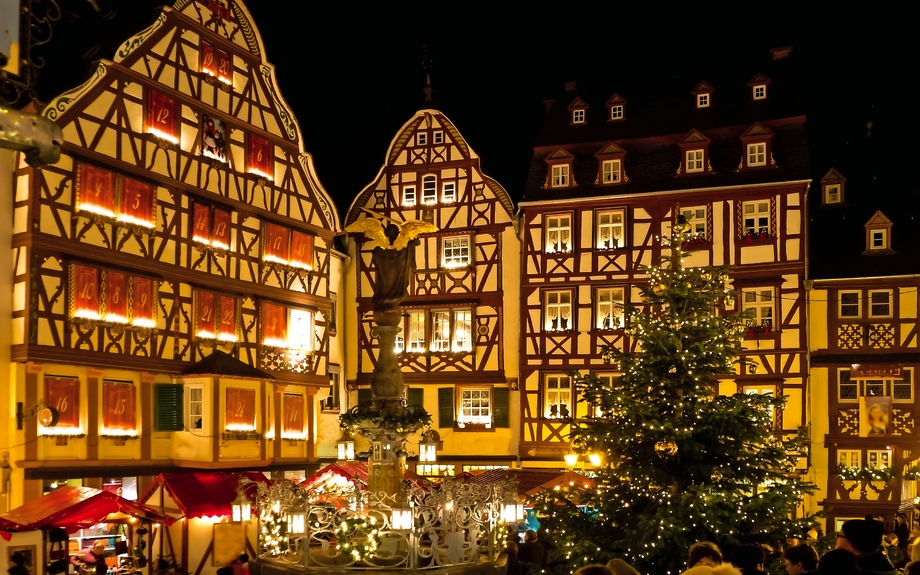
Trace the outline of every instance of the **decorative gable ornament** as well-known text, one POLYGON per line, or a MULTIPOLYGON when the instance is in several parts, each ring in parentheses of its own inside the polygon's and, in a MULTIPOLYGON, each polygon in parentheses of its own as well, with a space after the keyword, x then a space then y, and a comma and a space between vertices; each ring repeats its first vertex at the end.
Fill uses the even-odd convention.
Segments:
POLYGON ((742 144, 742 157, 738 167, 739 171, 747 169, 759 169, 767 167, 777 167, 772 154, 772 137, 774 133, 769 129, 759 123, 755 122, 752 126, 747 129, 740 137, 742 144))

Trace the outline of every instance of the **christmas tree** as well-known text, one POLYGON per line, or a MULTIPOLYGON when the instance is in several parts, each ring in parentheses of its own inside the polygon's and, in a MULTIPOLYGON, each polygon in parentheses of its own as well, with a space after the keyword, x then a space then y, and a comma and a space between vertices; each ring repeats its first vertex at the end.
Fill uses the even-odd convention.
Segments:
POLYGON ((580 373, 576 378, 582 400, 588 403, 590 417, 573 423, 570 439, 576 454, 600 454, 603 462, 596 474, 596 490, 545 492, 538 507, 541 523, 556 534, 557 573, 566 574, 587 563, 603 563, 620 556, 646 574, 677 574, 684 570, 688 547, 699 539, 715 542, 725 551, 741 543, 765 543, 778 550, 788 537, 802 537, 814 518, 795 517, 803 497, 815 487, 794 477, 792 454, 802 450, 799 440, 779 438, 773 431, 773 411, 782 408, 783 399, 767 395, 738 393, 723 396, 717 391, 721 380, 733 380, 746 368, 739 360, 740 342, 750 320, 746 314, 727 314, 724 308, 733 308, 734 293, 726 287, 728 269, 683 267, 681 246, 692 237, 688 226, 680 220, 664 243, 662 266, 646 268, 650 283, 642 291, 646 309, 627 309, 627 331, 635 345, 629 350, 602 348, 605 359, 617 366, 621 375, 611 381, 580 373))

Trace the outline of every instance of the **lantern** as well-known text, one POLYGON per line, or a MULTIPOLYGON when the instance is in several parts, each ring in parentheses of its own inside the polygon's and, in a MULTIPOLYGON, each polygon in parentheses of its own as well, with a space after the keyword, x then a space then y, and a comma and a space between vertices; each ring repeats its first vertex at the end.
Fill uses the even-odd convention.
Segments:
POLYGON ((306 532, 306 511, 301 505, 291 510, 288 515, 288 534, 292 536, 303 536, 306 532))
POLYGON ((346 433, 337 443, 338 459, 340 461, 355 461, 355 444, 353 439, 350 434, 346 433))
POLYGON ((430 434, 426 433, 423 437, 419 444, 419 463, 433 463, 437 461, 437 443, 432 438, 430 434))
POLYGON ((391 525, 393 530, 410 530, 413 526, 413 517, 411 508, 392 507, 391 525))
POLYGON ((578 453, 571 452, 564 455, 565 462, 567 467, 573 468, 577 465, 578 461, 578 453))
POLYGON ((251 502, 245 494, 241 484, 238 490, 238 496, 231 506, 232 510, 232 522, 237 523, 245 523, 250 521, 251 517, 251 502))
POLYGON ((589 460, 592 465, 598 468, 601 464, 601 458, 600 454, 596 453, 593 453, 589 454, 589 460))
POLYGON ((524 512, 523 505, 515 494, 508 494, 502 504, 501 511, 501 520, 507 524, 514 524, 524 519, 524 512))

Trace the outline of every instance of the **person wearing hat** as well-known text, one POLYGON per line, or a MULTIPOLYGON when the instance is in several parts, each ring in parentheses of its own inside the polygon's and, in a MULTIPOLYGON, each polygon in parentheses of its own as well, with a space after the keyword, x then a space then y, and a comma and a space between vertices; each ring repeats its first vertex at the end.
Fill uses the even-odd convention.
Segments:
POLYGON ((853 519, 843 523, 841 530, 837 535, 836 548, 849 551, 857 556, 857 563, 863 575, 897 575, 897 571, 887 556, 880 549, 884 533, 884 526, 881 522, 870 519, 853 519))
POLYGON ((616 558, 609 561, 606 566, 615 575, 640 575, 637 570, 620 558, 616 558))

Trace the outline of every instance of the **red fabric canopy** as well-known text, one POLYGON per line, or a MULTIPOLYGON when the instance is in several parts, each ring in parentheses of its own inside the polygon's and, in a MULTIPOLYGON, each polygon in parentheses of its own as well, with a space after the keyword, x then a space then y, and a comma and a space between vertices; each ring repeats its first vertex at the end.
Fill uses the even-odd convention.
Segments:
POLYGON ((241 478, 249 481, 243 488, 249 500, 255 502, 257 493, 257 485, 261 483, 268 484, 272 483, 262 473, 256 472, 231 473, 226 472, 192 472, 175 474, 160 474, 140 499, 149 505, 157 505, 156 501, 148 501, 158 487, 163 487, 176 504, 185 518, 230 516, 232 512, 232 504, 238 496, 238 489, 241 478))
POLYGON ((71 532, 83 528, 87 528, 104 521, 109 514, 120 512, 152 522, 160 522, 170 525, 176 520, 138 502, 128 500, 109 492, 87 487, 64 486, 7 513, 0 516, 0 528, 9 531, 27 531, 51 527, 62 527, 71 532))

